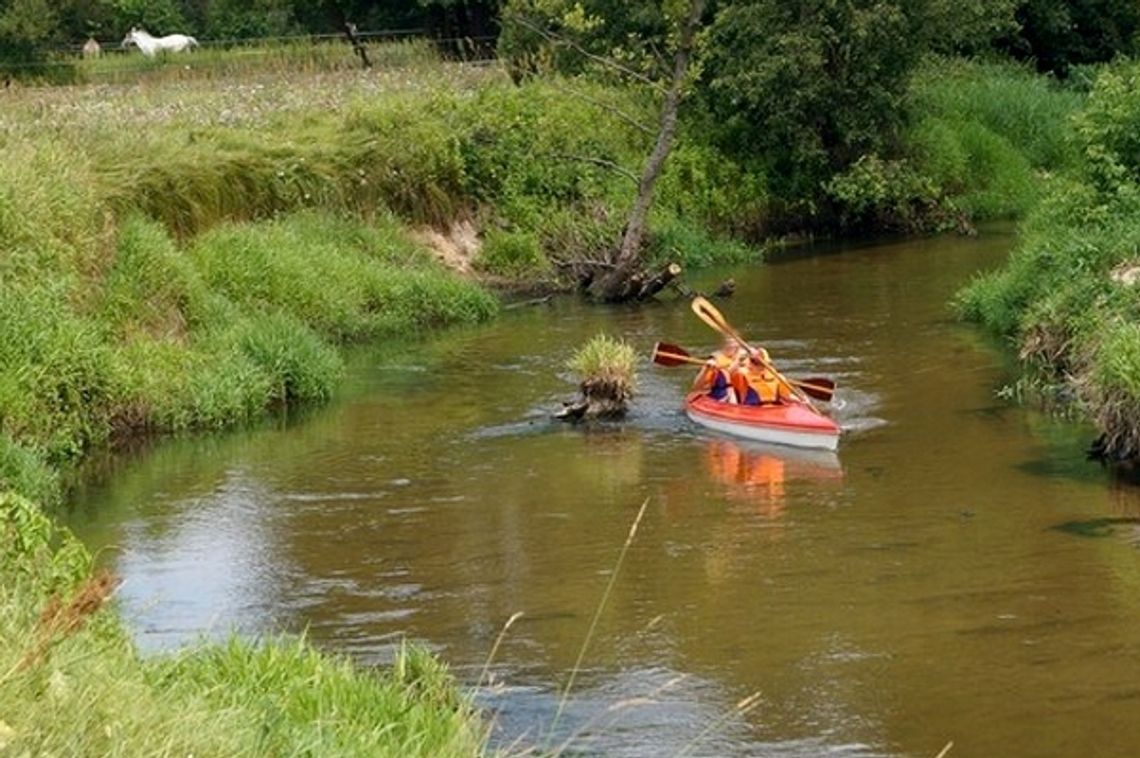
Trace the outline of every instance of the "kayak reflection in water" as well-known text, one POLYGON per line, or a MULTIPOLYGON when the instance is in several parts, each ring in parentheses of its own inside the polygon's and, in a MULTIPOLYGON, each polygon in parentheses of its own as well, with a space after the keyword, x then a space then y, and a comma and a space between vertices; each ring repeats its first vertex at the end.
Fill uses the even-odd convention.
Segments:
POLYGON ((727 440, 709 440, 706 450, 706 462, 710 477, 726 486, 726 493, 730 498, 755 502, 761 516, 767 519, 777 519, 785 509, 785 485, 786 479, 785 460, 772 454, 745 450, 740 444, 727 440))
POLYGON ((794 481, 839 482, 843 480, 843 472, 838 459, 833 453, 736 442, 728 439, 711 439, 706 442, 705 455, 706 465, 710 478, 724 485, 726 498, 735 501, 746 501, 757 505, 761 515, 767 518, 776 518, 784 511, 787 483, 794 481))

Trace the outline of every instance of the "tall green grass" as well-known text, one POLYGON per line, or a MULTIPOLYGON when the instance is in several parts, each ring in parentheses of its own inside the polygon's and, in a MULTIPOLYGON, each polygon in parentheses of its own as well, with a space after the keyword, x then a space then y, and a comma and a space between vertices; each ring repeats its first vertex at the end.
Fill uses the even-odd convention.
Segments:
MULTIPOLYGON (((273 74, 299 75, 323 72, 337 72, 359 69, 362 64, 351 46, 344 39, 314 41, 300 39, 265 43, 236 43, 226 46, 209 44, 188 53, 163 55, 149 60, 134 48, 120 52, 117 44, 111 44, 101 57, 76 59, 73 64, 73 78, 80 83, 135 83, 141 79, 152 83, 204 79, 225 79, 237 76, 273 74)), ((373 66, 386 68, 405 68, 435 65, 439 60, 432 43, 424 38, 419 40, 366 42, 365 47, 373 66)))
POLYGON ((223 225, 186 243, 179 243, 163 225, 136 215, 122 222, 114 249, 101 255, 92 273, 80 248, 64 246, 38 266, 46 280, 16 274, 0 284, 0 434, 26 451, 6 453, 1 467, 7 486, 38 497, 46 491, 32 461, 62 463, 117 434, 139 430, 174 431, 199 427, 217 428, 250 419, 270 407, 329 398, 343 368, 336 347, 350 341, 404 336, 424 328, 479 321, 493 316, 497 306, 490 294, 442 269, 390 216, 377 216, 369 223, 321 213, 302 213, 256 224, 223 225))
POLYGON ((905 136, 911 160, 946 193, 957 198, 961 208, 976 220, 1024 216, 1041 196, 1038 175, 1060 171, 1073 164, 1076 155, 1068 138, 1069 119, 1083 101, 1083 96, 1025 68, 1011 63, 985 63, 937 59, 920 68, 910 87, 912 124, 905 136))
POLYGON ((1064 387, 1104 432, 1104 449, 1112 457, 1130 458, 1140 455, 1140 334, 1134 326, 1140 318, 1140 290, 1126 275, 1140 265, 1140 161, 1137 157, 1135 131, 1140 122, 1140 64, 1123 61, 1102 71, 1085 106, 1072 118, 1069 138, 1075 156, 1022 229, 1018 247, 1004 268, 976 280, 958 296, 962 314, 1014 339, 1035 376, 1050 384, 1064 387))

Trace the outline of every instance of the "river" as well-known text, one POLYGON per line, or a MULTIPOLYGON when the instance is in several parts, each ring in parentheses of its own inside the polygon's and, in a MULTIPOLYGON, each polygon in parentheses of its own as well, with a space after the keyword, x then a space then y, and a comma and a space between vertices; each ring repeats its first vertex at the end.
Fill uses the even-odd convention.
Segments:
POLYGON ((1001 264, 1013 237, 997 231, 974 239, 938 238, 790 253, 763 265, 709 273, 698 285, 734 275, 738 293, 718 305, 742 332, 767 346, 786 374, 832 376, 840 386, 834 414, 846 430, 837 456, 742 444, 695 427, 679 412, 690 370, 654 368, 647 356, 658 338, 706 351, 718 340, 679 300, 635 309, 587 307, 571 299, 510 312, 493 325, 447 333, 421 344, 359 350, 339 398, 329 406, 235 433, 162 442, 103 460, 76 490, 71 525, 126 580, 118 597, 143 650, 167 649, 203 635, 305 630, 319 646, 379 665, 405 637, 436 649, 466 685, 475 687, 503 622, 519 611, 476 695, 496 721, 496 745, 569 746, 576 755, 933 756, 953 740, 952 756, 1135 756, 1140 744, 1140 492, 1082 457, 1092 431, 1003 401, 996 393, 1014 374, 1008 349, 954 318, 946 303, 972 273, 1001 264), (547 421, 550 412, 574 391, 564 364, 575 347, 600 330, 626 337, 645 355, 634 412, 625 424, 578 430, 547 421), (649 503, 559 719, 559 700, 637 510, 649 503))

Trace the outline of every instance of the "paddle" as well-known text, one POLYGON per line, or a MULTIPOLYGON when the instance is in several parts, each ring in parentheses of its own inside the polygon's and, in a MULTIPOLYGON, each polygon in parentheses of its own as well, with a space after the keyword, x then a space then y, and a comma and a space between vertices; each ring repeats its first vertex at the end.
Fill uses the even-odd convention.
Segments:
POLYGON ((704 365, 706 360, 693 356, 687 351, 679 346, 668 343, 658 342, 654 348, 652 359, 654 363, 668 367, 673 367, 690 364, 695 365, 704 365))
MULTIPOLYGON (((668 343, 658 342, 654 348, 652 360, 659 365, 670 367, 685 365, 704 365, 706 360, 692 355, 682 347, 668 343)), ((812 377, 804 380, 789 379, 785 378, 785 381, 802 390, 811 397, 827 402, 834 397, 835 384, 832 380, 822 377, 812 377)))
POLYGON ((697 296, 692 300, 691 307, 695 314, 715 330, 733 339, 748 350, 754 360, 774 374, 778 380, 790 388, 792 392, 812 408, 815 408, 804 392, 797 388, 795 383, 785 377, 770 363, 763 360, 757 350, 751 347, 743 337, 727 321, 717 308, 702 296, 697 296))

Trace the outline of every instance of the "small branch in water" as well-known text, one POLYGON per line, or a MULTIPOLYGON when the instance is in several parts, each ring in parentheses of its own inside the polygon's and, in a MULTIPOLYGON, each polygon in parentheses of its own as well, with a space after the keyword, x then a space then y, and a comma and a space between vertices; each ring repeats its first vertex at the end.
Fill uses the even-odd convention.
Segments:
POLYGON ((512 310, 532 306, 548 304, 552 300, 552 295, 548 295, 541 297, 509 304, 503 306, 503 310, 512 310))

